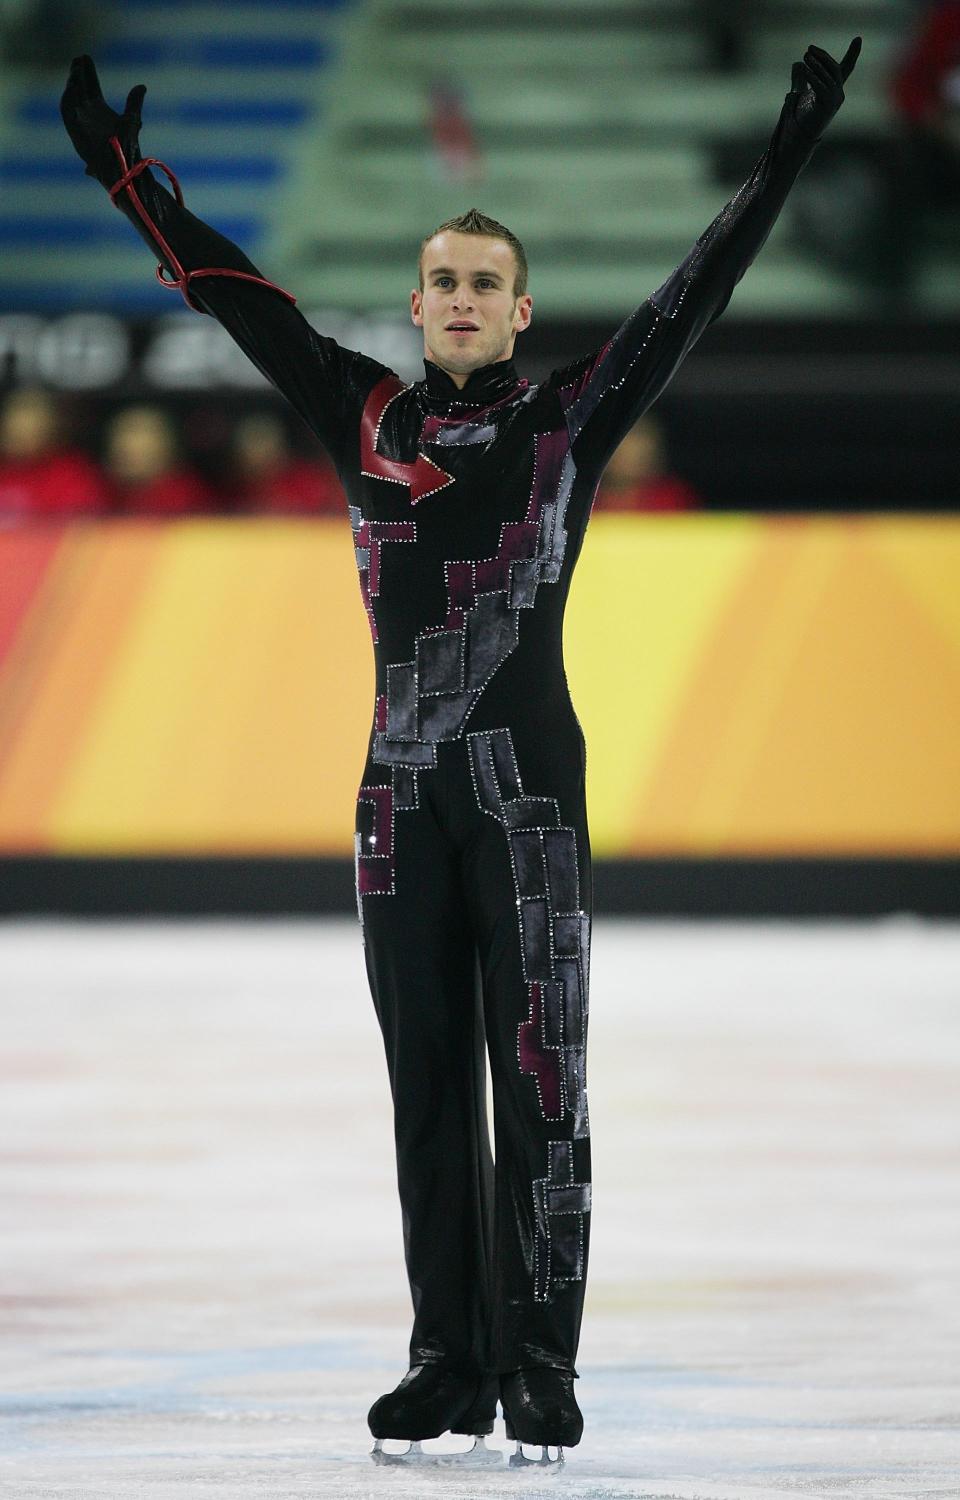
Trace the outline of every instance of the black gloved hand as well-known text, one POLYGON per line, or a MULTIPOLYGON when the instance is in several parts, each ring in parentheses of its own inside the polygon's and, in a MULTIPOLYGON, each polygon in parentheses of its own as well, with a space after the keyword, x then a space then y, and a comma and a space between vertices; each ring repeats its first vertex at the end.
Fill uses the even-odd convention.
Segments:
POLYGON ((802 62, 794 62, 792 70, 792 94, 794 98, 793 120, 810 139, 819 139, 844 100, 843 86, 853 70, 862 46, 862 37, 858 36, 853 39, 841 62, 837 62, 825 50, 810 44, 802 62))
POLYGON ((67 131, 78 154, 87 163, 86 174, 95 177, 106 187, 112 186, 122 175, 117 157, 108 143, 112 136, 118 136, 129 167, 142 159, 138 138, 141 123, 141 111, 146 85, 137 85, 129 91, 122 116, 113 110, 104 99, 94 63, 88 54, 73 59, 66 87, 61 97, 60 108, 67 131))

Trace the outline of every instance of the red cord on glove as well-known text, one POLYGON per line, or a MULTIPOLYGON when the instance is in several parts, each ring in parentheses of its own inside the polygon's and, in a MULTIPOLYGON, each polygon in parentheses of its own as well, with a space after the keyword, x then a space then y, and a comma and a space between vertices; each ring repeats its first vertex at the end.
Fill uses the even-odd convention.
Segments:
POLYGON ((146 157, 129 168, 119 138, 113 135, 108 143, 113 147, 124 175, 108 191, 113 202, 121 190, 126 189, 137 212, 168 258, 176 273, 176 280, 168 281, 164 275, 165 268, 161 262, 156 269, 156 275, 162 286, 169 289, 179 289, 188 307, 203 314, 205 310, 192 301, 188 289, 189 282, 196 277, 216 275, 245 279, 276 290, 292 304, 296 306, 296 297, 264 278, 230 268, 215 268, 197 269, 187 272, 158 229, 132 185, 134 178, 151 165, 158 166, 170 179, 179 205, 183 206, 183 195, 174 173, 159 159, 146 157))

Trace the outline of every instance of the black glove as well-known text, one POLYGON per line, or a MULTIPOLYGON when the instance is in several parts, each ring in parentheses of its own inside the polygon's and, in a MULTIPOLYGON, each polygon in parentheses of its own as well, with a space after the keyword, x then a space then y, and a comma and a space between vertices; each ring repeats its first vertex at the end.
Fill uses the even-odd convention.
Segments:
POLYGON ((117 136, 129 166, 143 159, 138 142, 145 85, 137 85, 129 91, 122 116, 113 110, 104 99, 94 63, 88 54, 73 59, 66 87, 61 97, 60 107, 65 126, 78 155, 87 163, 86 174, 95 177, 108 189, 122 176, 118 158, 108 143, 112 136, 117 136))
POLYGON ((786 98, 794 97, 793 117, 797 125, 810 139, 819 140, 828 125, 844 100, 843 86, 852 71, 861 50, 862 37, 857 36, 852 41, 842 61, 838 63, 825 50, 810 44, 802 62, 794 62, 792 70, 792 91, 786 98))

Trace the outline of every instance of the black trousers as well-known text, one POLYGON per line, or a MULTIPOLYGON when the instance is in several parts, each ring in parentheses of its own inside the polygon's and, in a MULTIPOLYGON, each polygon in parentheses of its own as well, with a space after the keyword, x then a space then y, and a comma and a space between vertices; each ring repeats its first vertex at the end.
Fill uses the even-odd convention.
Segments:
POLYGON ((436 1361, 468 1371, 506 1372, 523 1366, 550 1365, 575 1372, 587 1266, 590 1216, 590 1146, 585 1074, 592 885, 584 793, 585 750, 580 729, 525 734, 523 750, 509 727, 498 725, 437 746, 438 764, 402 787, 369 758, 358 797, 355 845, 358 901, 369 984, 383 1035, 394 1108, 397 1169, 406 1263, 414 1311, 409 1362, 436 1361), (486 1109, 486 1051, 492 1076, 496 1162, 491 1156, 486 1109))

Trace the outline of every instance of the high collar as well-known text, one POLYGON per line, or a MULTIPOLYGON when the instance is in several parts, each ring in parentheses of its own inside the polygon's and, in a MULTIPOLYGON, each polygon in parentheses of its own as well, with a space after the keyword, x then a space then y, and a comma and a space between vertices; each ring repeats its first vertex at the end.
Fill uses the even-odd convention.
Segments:
POLYGON ((420 383, 422 396, 426 407, 435 411, 451 406, 479 408, 493 404, 508 395, 520 382, 513 360, 497 361, 478 368, 471 372, 463 387, 459 389, 448 373, 429 359, 424 358, 425 380, 420 383))

